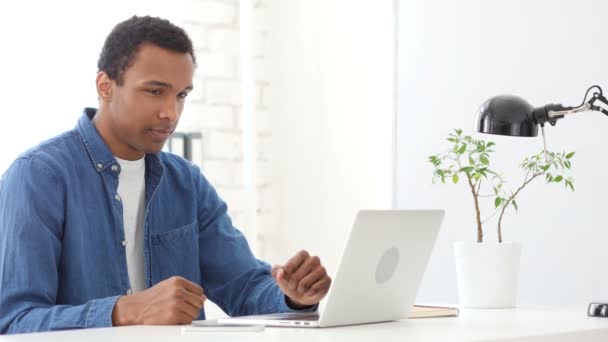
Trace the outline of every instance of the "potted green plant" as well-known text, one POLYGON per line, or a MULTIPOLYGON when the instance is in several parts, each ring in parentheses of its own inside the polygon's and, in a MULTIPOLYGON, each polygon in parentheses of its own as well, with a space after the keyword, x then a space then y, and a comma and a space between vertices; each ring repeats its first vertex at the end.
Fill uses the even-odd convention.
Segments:
POLYGON ((518 210, 518 199, 524 189, 537 179, 545 179, 546 183, 562 184, 569 190, 574 190, 573 178, 563 175, 572 168, 571 159, 575 153, 542 151, 523 160, 520 165, 525 174, 522 183, 512 190, 505 189, 505 180, 502 175, 490 168, 491 155, 495 152, 495 142, 476 139, 469 135, 463 135, 462 130, 456 129, 446 138, 451 145, 446 152, 428 157, 433 167, 433 182, 449 182, 457 184, 463 179, 472 197, 475 210, 476 234, 476 243, 466 242, 456 242, 454 246, 460 304, 465 307, 503 308, 516 306, 517 288, 521 247, 519 243, 503 241, 503 220, 508 209, 518 210), (484 243, 485 235, 484 226, 496 217, 497 243, 484 243), (488 199, 492 201, 493 212, 486 217, 482 217, 482 201, 488 199))

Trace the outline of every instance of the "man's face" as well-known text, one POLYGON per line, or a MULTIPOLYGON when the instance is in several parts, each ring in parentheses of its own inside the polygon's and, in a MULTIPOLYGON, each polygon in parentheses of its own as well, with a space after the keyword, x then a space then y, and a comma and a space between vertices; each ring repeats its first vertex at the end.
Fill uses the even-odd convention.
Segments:
POLYGON ((184 106, 185 98, 192 89, 192 83, 194 68, 192 57, 187 53, 181 53, 167 50, 151 44, 144 43, 140 46, 132 63, 123 73, 123 84, 119 86, 111 80, 112 93, 111 100, 107 101, 107 117, 103 118, 111 136, 111 149, 116 156, 123 159, 139 159, 146 153, 155 153, 160 151, 169 137, 176 127, 184 106))

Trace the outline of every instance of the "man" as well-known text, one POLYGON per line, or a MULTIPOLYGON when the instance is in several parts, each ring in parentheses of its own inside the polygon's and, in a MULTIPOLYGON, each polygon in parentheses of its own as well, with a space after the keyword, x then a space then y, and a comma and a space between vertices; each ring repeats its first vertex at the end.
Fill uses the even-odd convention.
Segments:
POLYGON ((225 204, 197 167, 177 156, 160 151, 177 124, 186 98, 191 91, 195 60, 191 41, 183 30, 165 20, 149 17, 133 17, 116 26, 107 38, 99 58, 96 82, 100 109, 87 108, 74 129, 49 140, 26 152, 13 163, 0 180, 0 333, 10 333, 137 324, 187 324, 205 318, 203 304, 208 297, 231 316, 315 309, 330 287, 331 280, 317 258, 301 251, 283 266, 270 267, 253 256, 242 234, 232 226, 225 204))

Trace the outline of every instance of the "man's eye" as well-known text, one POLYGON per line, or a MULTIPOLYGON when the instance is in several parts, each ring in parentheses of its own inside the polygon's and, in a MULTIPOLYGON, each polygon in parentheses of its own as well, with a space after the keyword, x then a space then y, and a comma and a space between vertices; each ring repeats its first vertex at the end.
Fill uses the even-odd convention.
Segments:
POLYGON ((148 92, 154 95, 159 95, 161 94, 161 90, 157 89, 153 89, 149 90, 145 90, 148 92))
POLYGON ((178 94, 178 97, 182 98, 186 98, 188 95, 188 93, 186 92, 182 92, 178 94))

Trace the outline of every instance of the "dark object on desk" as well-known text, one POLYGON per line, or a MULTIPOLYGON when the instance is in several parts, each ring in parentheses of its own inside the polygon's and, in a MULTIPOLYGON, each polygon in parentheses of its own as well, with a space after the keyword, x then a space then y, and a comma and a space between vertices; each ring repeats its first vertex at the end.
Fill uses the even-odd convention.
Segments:
POLYGON ((593 317, 608 317, 608 304, 604 303, 590 303, 588 307, 588 316, 593 317))
POLYGON ((192 142, 194 139, 198 139, 202 140, 202 134, 198 132, 184 133, 186 132, 174 132, 169 139, 167 143, 169 152, 176 153, 174 150, 173 145, 174 140, 179 139, 183 139, 182 150, 182 156, 189 161, 193 161, 192 156, 192 142))
MULTIPOLYGON (((510 95, 504 95, 493 97, 482 104, 476 117, 475 128, 478 132, 490 134, 524 137, 533 137, 538 135, 538 126, 544 127, 544 123, 549 122, 553 127, 557 120, 563 118, 567 115, 587 111, 598 111, 608 116, 608 109, 600 106, 599 103, 608 106, 608 100, 603 94, 601 87, 593 84, 587 91, 580 106, 568 107, 558 104, 550 104, 540 107, 534 108, 522 98, 510 95), (597 89, 587 101, 589 93, 593 88, 597 89)), ((588 308, 588 315, 596 317, 608 317, 608 303, 591 303, 588 308)))

